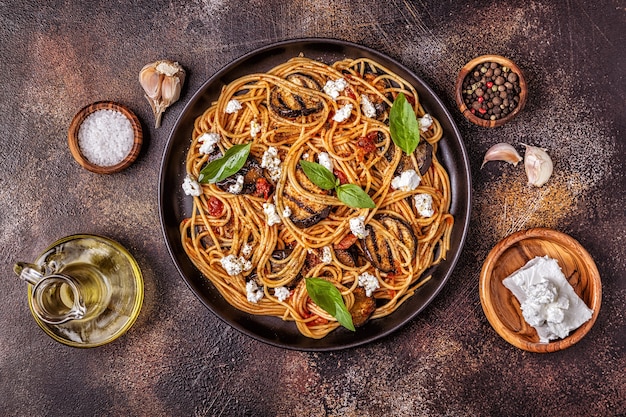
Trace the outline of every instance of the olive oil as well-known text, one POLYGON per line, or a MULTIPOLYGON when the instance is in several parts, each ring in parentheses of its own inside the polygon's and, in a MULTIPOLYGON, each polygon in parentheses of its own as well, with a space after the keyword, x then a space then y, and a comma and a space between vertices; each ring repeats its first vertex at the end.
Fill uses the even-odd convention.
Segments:
MULTIPOLYGON (((101 314, 106 308, 110 302, 111 296, 110 280, 93 264, 82 262, 75 262, 67 265, 63 270, 63 274, 71 276, 78 282, 81 302, 84 307, 84 316, 78 320, 89 320, 101 314)), ((58 291, 58 295, 56 301, 59 308, 66 306, 69 308, 74 304, 75 298, 71 287, 66 283, 62 283, 58 291)))
POLYGON ((90 347, 100 345, 114 339, 127 330, 137 317, 143 300, 143 281, 139 267, 133 257, 118 243, 103 237, 91 235, 75 235, 61 239, 53 244, 36 260, 35 264, 50 283, 40 294, 36 294, 37 300, 33 298, 33 290, 37 285, 30 285, 30 305, 39 325, 54 338, 69 345, 90 347), (84 313, 77 318, 58 324, 47 323, 36 315, 38 307, 61 314, 70 311, 79 297, 84 313), (72 285, 61 279, 57 282, 49 279, 56 276, 71 277, 72 285), (71 289, 74 284, 78 290, 71 289))
POLYGON ((77 297, 73 289, 63 277, 56 276, 52 276, 47 278, 45 283, 36 294, 38 306, 45 317, 64 317, 69 315, 73 310, 77 297))

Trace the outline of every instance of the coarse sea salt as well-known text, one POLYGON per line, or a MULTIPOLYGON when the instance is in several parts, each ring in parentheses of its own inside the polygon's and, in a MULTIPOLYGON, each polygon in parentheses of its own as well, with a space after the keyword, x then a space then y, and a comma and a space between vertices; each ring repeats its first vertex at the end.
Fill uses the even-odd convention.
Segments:
POLYGON ((123 161, 130 152, 134 143, 134 131, 130 121, 124 114, 115 110, 105 109, 96 111, 91 114, 82 122, 78 132, 78 142, 81 152, 88 161, 99 166, 113 166, 123 161))

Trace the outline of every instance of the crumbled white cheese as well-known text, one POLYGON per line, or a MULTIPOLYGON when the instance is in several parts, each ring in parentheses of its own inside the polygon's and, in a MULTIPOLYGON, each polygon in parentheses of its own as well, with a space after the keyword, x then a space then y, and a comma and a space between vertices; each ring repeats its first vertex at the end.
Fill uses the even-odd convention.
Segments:
POLYGON ((426 132, 430 127, 433 123, 433 119, 432 118, 429 114, 425 114, 423 117, 418 119, 419 126, 421 131, 426 132))
POLYGON ((220 137, 218 133, 213 133, 205 132, 198 137, 198 141, 201 145, 199 151, 202 154, 209 154, 213 152, 216 144, 220 141, 220 137))
POLYGON ((555 259, 545 257, 536 257, 529 261, 521 268, 502 281, 504 286, 510 290, 519 301, 525 321, 536 329, 542 344, 554 339, 564 338, 573 330, 580 326, 592 317, 593 312, 576 293, 565 277, 555 259))
POLYGON ((235 113, 242 109, 242 106, 240 102, 236 99, 231 99, 227 104, 226 108, 225 109, 225 113, 230 114, 235 113))
POLYGON ((351 231, 357 238, 362 239, 366 237, 370 233, 365 227, 365 216, 357 216, 349 220, 349 223, 351 231))
POLYGON ((361 98, 361 107, 363 114, 367 117, 371 118, 375 118, 376 114, 376 109, 375 107, 367 95, 362 95, 361 98))
POLYGON ((263 287, 259 287, 255 281, 251 280, 246 283, 247 300, 252 303, 256 303, 262 299, 264 295, 263 287))
POLYGON ((267 222, 268 226, 270 226, 281 223, 281 219, 278 214, 277 214, 275 205, 270 203, 264 203, 263 206, 263 210, 267 218, 267 222))
POLYGON ((221 259, 220 262, 222 266, 230 276, 238 275, 244 271, 252 270, 252 265, 250 261, 247 260, 243 257, 237 257, 232 254, 221 259))
POLYGON ((332 80, 328 80, 323 88, 324 92, 336 100, 339 96, 342 91, 348 86, 347 82, 342 78, 334 81, 332 80))
POLYGON ((281 174, 281 160, 278 156, 278 151, 276 147, 270 146, 263 154, 261 163, 261 167, 267 169, 271 179, 274 181, 279 181, 281 174))
POLYGON ((301 158, 304 160, 308 159, 309 155, 309 154, 305 152, 305 153, 302 154, 301 158))
POLYGON ((277 301, 282 302, 289 298, 290 294, 291 293, 289 289, 284 286, 281 286, 274 289, 274 296, 279 300, 277 301))
POLYGON ((324 264, 330 264, 332 261, 332 255, 331 248, 328 246, 324 246, 322 249, 322 253, 321 262, 324 264))
MULTIPOLYGON (((521 303, 521 307, 525 321, 532 326, 542 326, 545 322, 558 323, 562 323, 564 316, 564 312, 569 306, 569 300, 558 293, 558 289, 554 283, 548 280, 544 280, 530 285, 525 288, 527 297, 525 302, 521 303)), ((565 337, 566 335, 558 336, 565 337)))
POLYGON ((288 218, 291 216, 292 212, 292 211, 289 206, 285 206, 283 210, 282 215, 284 218, 288 218))
POLYGON ((253 247, 253 246, 246 242, 243 246, 242 249, 242 254, 247 257, 248 256, 252 253, 253 247))
POLYGON ((256 138, 256 137, 261 131, 261 126, 256 120, 252 120, 250 123, 250 134, 252 138, 256 138))
POLYGON ((230 185, 228 191, 233 194, 239 194, 243 190, 244 180, 244 176, 242 175, 238 175, 236 179, 236 180, 235 184, 230 185))
POLYGON ((433 202, 432 195, 423 193, 425 194, 418 194, 414 196, 415 207, 418 213, 423 217, 430 217, 434 215, 433 202))
POLYGON ((413 168, 408 170, 404 171, 398 176, 394 177, 391 183, 392 188, 397 190, 406 191, 411 191, 416 189, 419 185, 421 181, 421 178, 413 168))
POLYGON ((322 152, 318 154, 318 163, 326 168, 332 173, 334 167, 333 162, 327 152, 322 152))
POLYGON ((186 195, 196 196, 200 196, 202 194, 202 190, 200 185, 199 183, 188 176, 186 176, 183 182, 182 187, 186 195))
POLYGON ((367 272, 365 272, 358 276, 358 285, 364 288, 368 297, 372 295, 374 291, 380 287, 378 280, 375 276, 367 272))
POLYGON ((338 109, 333 118, 334 121, 339 123, 344 121, 348 119, 350 116, 352 111, 353 105, 349 103, 338 109))

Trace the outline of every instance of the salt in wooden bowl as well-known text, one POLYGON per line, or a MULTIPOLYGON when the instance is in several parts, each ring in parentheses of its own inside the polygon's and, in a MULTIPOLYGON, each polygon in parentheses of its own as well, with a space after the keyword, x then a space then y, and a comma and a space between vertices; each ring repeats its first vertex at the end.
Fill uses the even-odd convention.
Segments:
POLYGON ((462 67, 457 77, 455 87, 455 99, 458 107, 463 116, 476 125, 489 128, 501 126, 515 117, 524 107, 527 100, 528 88, 523 74, 520 68, 514 62, 509 59, 499 55, 484 55, 473 59, 462 67), (518 75, 518 83, 520 88, 519 101, 514 109, 505 116, 494 120, 489 120, 476 116, 466 104, 464 100, 463 87, 463 83, 465 79, 477 66, 487 62, 494 62, 509 68, 518 75))
POLYGON ((99 101, 84 107, 75 115, 70 125, 68 132, 68 142, 71 153, 75 160, 84 168, 92 172, 100 174, 111 174, 121 171, 131 165, 136 159, 141 149, 143 137, 141 123, 133 112, 124 105, 110 101, 99 101), (79 131, 82 124, 88 116, 99 110, 113 110, 118 112, 125 116, 130 122, 133 132, 133 143, 131 148, 127 155, 117 164, 104 166, 96 164, 88 160, 81 149, 79 141, 79 131))
POLYGON ((523 350, 539 353, 555 352, 569 347, 580 341, 589 331, 595 322, 600 309, 602 290, 600 276, 594 261, 588 252, 574 239, 568 235, 548 228, 536 228, 512 234, 498 243, 488 255, 481 270, 479 286, 481 304, 488 321, 498 334, 511 344, 523 350), (575 292, 593 312, 591 318, 564 338, 545 343, 541 343, 535 329, 524 320, 519 302, 512 292, 503 285, 502 281, 533 258, 547 256, 556 260, 569 283, 573 286, 575 292))

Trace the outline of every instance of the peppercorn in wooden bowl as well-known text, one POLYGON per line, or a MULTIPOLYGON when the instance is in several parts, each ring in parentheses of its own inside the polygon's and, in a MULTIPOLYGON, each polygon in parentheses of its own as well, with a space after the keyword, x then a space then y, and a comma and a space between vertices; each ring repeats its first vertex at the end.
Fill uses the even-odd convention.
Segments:
MULTIPOLYGON (((581 340, 590 330, 595 322, 600 309, 602 290, 599 272, 590 254, 574 239, 568 235, 549 228, 534 228, 514 233, 498 243, 487 256, 481 271, 479 283, 480 301, 486 317, 496 332, 509 343, 523 350, 538 353, 555 352, 570 347, 581 340), (535 327, 526 322, 520 303, 516 296, 504 285, 502 281, 527 264, 529 260, 545 256, 556 260, 561 271, 574 292, 592 312, 590 317, 578 327, 570 331, 566 337, 542 342, 535 327)), ((566 308, 576 308, 576 304, 572 299, 566 308)))
POLYGON ((68 133, 68 139, 70 150, 75 160, 83 167, 92 172, 100 174, 110 174, 118 172, 126 168, 135 161, 141 149, 143 137, 141 123, 133 112, 125 106, 111 101, 100 101, 84 107, 75 115, 70 125, 68 133))
POLYGON ((511 120, 524 108, 527 97, 527 85, 522 72, 516 64, 507 58, 497 55, 484 55, 473 59, 463 66, 457 77, 455 88, 455 98, 460 111, 468 120, 477 125, 490 128, 500 126, 511 120))

